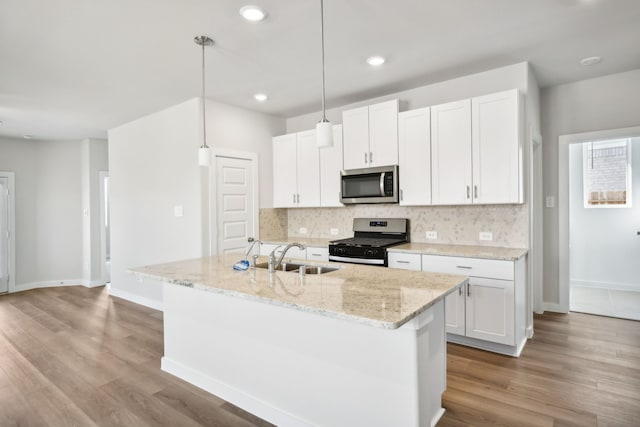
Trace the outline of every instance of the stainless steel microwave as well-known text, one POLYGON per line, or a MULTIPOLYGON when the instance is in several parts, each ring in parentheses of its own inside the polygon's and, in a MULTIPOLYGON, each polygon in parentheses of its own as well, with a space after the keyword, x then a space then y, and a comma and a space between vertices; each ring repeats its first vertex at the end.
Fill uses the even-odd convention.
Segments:
POLYGON ((346 170, 341 172, 341 197, 340 199, 343 204, 356 204, 361 203, 365 204, 378 203, 398 203, 399 198, 398 171, 398 165, 389 166, 366 168, 362 169, 346 170))

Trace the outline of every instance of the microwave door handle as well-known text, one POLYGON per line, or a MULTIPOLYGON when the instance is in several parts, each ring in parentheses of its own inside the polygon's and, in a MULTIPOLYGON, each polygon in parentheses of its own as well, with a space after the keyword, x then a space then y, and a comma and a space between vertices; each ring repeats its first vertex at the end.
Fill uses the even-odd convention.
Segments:
POLYGON ((380 180, 379 184, 380 188, 380 196, 383 197, 385 196, 385 188, 384 190, 385 178, 386 172, 382 172, 380 176, 380 180))

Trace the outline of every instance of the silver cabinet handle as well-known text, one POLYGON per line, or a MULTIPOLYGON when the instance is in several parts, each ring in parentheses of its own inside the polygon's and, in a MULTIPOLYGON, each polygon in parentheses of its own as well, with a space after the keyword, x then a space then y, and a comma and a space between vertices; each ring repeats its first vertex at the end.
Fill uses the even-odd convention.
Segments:
POLYGON ((404 200, 403 199, 403 191, 404 190, 400 189, 400 195, 399 193, 400 197, 400 201, 404 200))
POLYGON ((312 253, 311 256, 317 256, 319 257, 323 255, 319 253, 318 253, 312 253))
POLYGON ((470 197, 470 187, 468 184, 466 187, 466 198, 469 199, 470 197))
POLYGON ((372 163, 372 152, 369 152, 369 163, 372 163))
POLYGON ((365 152, 364 155, 364 160, 365 164, 368 163, 367 158, 367 152, 365 152))
POLYGON ((456 268, 468 269, 472 269, 473 268, 469 266, 465 266, 457 265, 456 268))
POLYGON ((299 203, 300 203, 300 196, 301 195, 297 194, 297 198, 296 202, 299 203))
POLYGON ((467 295, 469 298, 470 294, 470 284, 467 284, 467 295))
POLYGON ((476 184, 474 187, 474 199, 477 199, 478 197, 478 187, 476 184))
POLYGON ((462 295, 462 287, 460 287, 458 288, 459 292, 459 295, 462 295))
POLYGON ((296 201, 296 196, 297 195, 293 194, 293 202, 295 205, 296 201))
POLYGON ((395 262, 403 264, 410 264, 410 262, 408 261, 402 260, 398 260, 395 262))

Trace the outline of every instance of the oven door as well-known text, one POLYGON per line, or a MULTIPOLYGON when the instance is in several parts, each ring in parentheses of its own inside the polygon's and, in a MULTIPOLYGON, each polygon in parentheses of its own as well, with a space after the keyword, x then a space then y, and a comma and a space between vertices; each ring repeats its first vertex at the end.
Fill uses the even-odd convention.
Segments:
POLYGON ((397 166, 381 167, 343 171, 341 174, 341 202, 344 204, 367 203, 398 203, 398 170, 397 166))

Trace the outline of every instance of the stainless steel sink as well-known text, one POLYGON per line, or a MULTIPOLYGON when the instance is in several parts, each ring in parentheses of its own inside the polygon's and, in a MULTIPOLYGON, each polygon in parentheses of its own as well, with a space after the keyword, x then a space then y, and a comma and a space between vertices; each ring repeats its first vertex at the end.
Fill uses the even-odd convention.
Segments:
MULTIPOLYGON (((300 272, 301 269, 304 268, 306 274, 322 274, 338 270, 339 267, 328 266, 322 265, 308 264, 296 263, 283 263, 275 270, 279 271, 292 272, 300 272)), ((256 268, 268 269, 268 262, 256 263, 256 268)))

